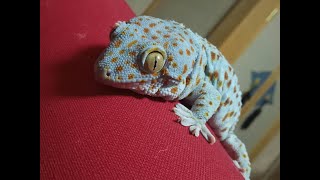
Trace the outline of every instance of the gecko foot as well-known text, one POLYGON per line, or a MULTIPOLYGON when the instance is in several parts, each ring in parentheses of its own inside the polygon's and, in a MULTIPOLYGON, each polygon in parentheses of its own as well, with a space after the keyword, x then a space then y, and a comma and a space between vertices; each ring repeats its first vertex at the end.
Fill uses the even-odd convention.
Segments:
POLYGON ((211 133, 204 123, 199 119, 198 119, 195 117, 194 116, 191 110, 190 110, 181 104, 179 102, 174 109, 175 114, 179 116, 179 118, 178 122, 179 122, 184 126, 190 126, 190 131, 194 136, 198 137, 200 133, 200 132, 209 143, 210 144, 214 144, 216 140, 215 139, 215 138, 211 133))

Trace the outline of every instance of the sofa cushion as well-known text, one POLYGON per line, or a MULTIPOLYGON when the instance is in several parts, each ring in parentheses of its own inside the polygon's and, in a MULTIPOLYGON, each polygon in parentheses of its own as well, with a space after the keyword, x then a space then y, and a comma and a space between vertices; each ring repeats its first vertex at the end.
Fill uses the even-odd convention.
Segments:
POLYGON ((177 117, 171 111, 176 102, 165 102, 159 99, 145 97, 126 90, 121 90, 97 84, 93 79, 93 63, 103 49, 107 46, 112 25, 119 20, 127 20, 135 16, 133 12, 123 0, 68 0, 57 0, 53 1, 41 0, 40 57, 41 61, 40 71, 41 75, 40 84, 41 97, 40 104, 40 169, 41 179, 177 179, 243 179, 228 155, 219 142, 211 146, 201 137, 197 138, 189 134, 189 130, 176 122, 177 117))

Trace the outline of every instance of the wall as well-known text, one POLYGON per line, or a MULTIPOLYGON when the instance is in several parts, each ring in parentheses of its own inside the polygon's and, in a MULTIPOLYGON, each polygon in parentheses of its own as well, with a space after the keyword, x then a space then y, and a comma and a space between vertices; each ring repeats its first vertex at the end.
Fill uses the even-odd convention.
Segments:
MULTIPOLYGON (((199 34, 199 35, 206 36, 225 14, 233 4, 237 0, 220 1, 222 0, 200 0, 196 1, 192 0, 161 0, 161 3, 158 3, 157 7, 152 11, 150 15, 156 17, 166 19, 173 19, 184 24, 191 29, 199 34)), ((140 14, 141 10, 145 8, 145 4, 143 4, 146 0, 142 2, 135 0, 126 0, 136 13, 140 14)))
MULTIPOLYGON (((238 75, 242 91, 249 90, 251 81, 250 77, 252 71, 272 71, 280 62, 280 14, 275 16, 263 31, 259 34, 255 40, 245 52, 241 56, 234 65, 235 70, 238 75)), ((261 114, 249 128, 247 131, 241 131, 238 124, 236 132, 248 147, 249 150, 254 147, 261 137, 268 129, 271 125, 273 121, 280 113, 280 78, 276 85, 273 104, 272 106, 268 105, 265 106, 261 114)))

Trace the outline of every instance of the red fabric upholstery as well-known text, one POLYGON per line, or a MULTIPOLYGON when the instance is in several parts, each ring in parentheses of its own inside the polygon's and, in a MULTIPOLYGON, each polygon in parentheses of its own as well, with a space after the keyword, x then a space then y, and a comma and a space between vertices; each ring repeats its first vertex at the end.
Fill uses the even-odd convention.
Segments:
POLYGON ((123 0, 73 0, 69 1, 63 0, 41 0, 41 63, 40 142, 40 171, 42 180, 55 179, 154 179, 215 179, 219 180, 242 179, 240 174, 219 142, 211 147, 202 137, 196 138, 189 134, 188 129, 174 122, 177 118, 171 111, 175 103, 163 102, 137 95, 131 92, 98 85, 93 80, 93 63, 99 54, 108 43, 108 34, 113 24, 119 20, 127 20, 135 15, 123 0))

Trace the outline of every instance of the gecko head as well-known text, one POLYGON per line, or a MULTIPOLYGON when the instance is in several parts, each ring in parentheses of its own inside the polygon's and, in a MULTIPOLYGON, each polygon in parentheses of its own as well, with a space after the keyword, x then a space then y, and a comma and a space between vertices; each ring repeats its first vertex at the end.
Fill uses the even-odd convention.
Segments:
POLYGON ((197 56, 194 51, 195 47, 190 42, 187 36, 183 37, 180 33, 190 34, 192 33, 174 21, 167 21, 148 16, 138 16, 126 22, 117 22, 114 28, 110 34, 110 44, 99 57, 95 64, 95 74, 96 80, 104 84, 118 88, 129 89, 141 94, 164 98, 168 100, 172 100, 177 99, 186 86, 188 74, 192 71, 192 67, 197 56))

